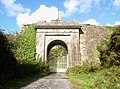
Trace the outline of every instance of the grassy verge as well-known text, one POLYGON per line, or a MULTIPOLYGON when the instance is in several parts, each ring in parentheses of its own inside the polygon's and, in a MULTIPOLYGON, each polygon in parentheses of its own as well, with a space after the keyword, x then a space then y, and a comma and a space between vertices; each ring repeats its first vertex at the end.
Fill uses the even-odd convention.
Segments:
POLYGON ((4 84, 6 85, 1 86, 0 89, 19 89, 19 88, 27 85, 39 79, 40 78, 44 77, 46 75, 43 74, 42 76, 41 73, 37 73, 39 74, 34 74, 36 75, 29 76, 25 78, 17 79, 11 80, 6 83, 4 84))
POLYGON ((105 69, 91 73, 85 74, 87 73, 75 74, 69 76, 70 80, 73 85, 73 89, 120 89, 120 71, 119 67, 113 67, 109 69, 105 69))

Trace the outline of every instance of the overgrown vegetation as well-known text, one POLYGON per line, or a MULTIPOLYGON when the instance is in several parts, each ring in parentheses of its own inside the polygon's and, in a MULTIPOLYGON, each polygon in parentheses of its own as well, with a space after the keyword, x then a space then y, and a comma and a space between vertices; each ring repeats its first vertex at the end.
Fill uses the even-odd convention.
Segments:
POLYGON ((12 49, 12 44, 10 43, 9 42, 5 34, 0 30, 0 89, 2 87, 1 84, 2 84, 6 81, 14 77, 15 76, 17 71, 16 72, 18 65, 18 63, 14 56, 14 52, 13 54, 11 47, 12 49))
POLYGON ((120 64, 120 27, 115 27, 113 28, 109 28, 113 30, 113 34, 111 35, 110 39, 104 40, 98 48, 98 49, 100 53, 100 57, 101 65, 105 67, 110 67, 114 65, 119 66, 120 64))
POLYGON ((113 33, 112 33, 110 38, 103 41, 101 43, 98 47, 98 51, 100 52, 100 58, 101 64, 97 66, 78 66, 71 68, 66 71, 66 75, 68 75, 69 76, 71 81, 73 84, 74 89, 119 89, 120 87, 120 68, 119 70, 120 64, 120 27, 108 27, 106 28, 112 30, 113 33))
MULTIPOLYGON (((12 87, 14 85, 10 86, 9 86, 11 82, 16 84, 20 84, 21 79, 27 81, 25 80, 32 77, 30 76, 36 76, 34 75, 40 76, 47 75, 49 71, 48 68, 48 66, 46 66, 40 61, 35 59, 35 33, 34 26, 32 25, 26 25, 21 32, 13 35, 9 34, 9 35, 3 33, 0 28, 0 89, 8 89, 12 87)), ((97 48, 100 53, 100 57, 101 65, 97 66, 82 66, 84 67, 78 66, 74 67, 67 70, 66 73, 70 78, 71 81, 74 85, 74 89, 119 89, 120 87, 120 68, 119 70, 120 64, 120 27, 107 27, 107 29, 111 29, 111 30, 113 33, 110 38, 103 41, 101 43, 97 48)), ((57 56, 55 54, 56 50, 53 50, 53 53, 50 54, 55 56, 57 56)), ((63 52, 59 54, 66 54, 63 52)))
POLYGON ((36 34, 35 29, 33 25, 26 25, 28 26, 24 26, 23 30, 19 33, 21 34, 17 34, 19 35, 16 37, 17 42, 16 40, 16 46, 14 47, 16 47, 15 51, 15 55, 17 59, 18 60, 24 62, 22 61, 26 62, 30 61, 33 60, 31 61, 35 60, 35 49, 36 45, 35 47, 36 43, 35 45, 36 41, 35 43, 36 34))
POLYGON ((96 66, 92 67, 94 66, 74 66, 76 67, 69 68, 65 73, 65 74, 71 76, 69 75, 78 74, 82 74, 86 73, 87 74, 95 72, 98 72, 96 71, 103 69, 100 67, 96 66))
POLYGON ((23 29, 20 33, 12 34, 14 35, 10 34, 9 35, 2 33, 4 32, 0 31, 0 88, 4 89, 4 86, 5 88, 12 79, 13 83, 17 78, 17 80, 22 79, 26 79, 31 76, 39 74, 39 76, 47 75, 49 71, 48 68, 48 66, 45 66, 40 60, 36 60, 35 55, 35 41, 36 35, 34 25, 28 25, 23 28, 23 29))
POLYGON ((96 72, 92 72, 85 74, 87 73, 74 74, 70 76, 69 77, 71 81, 71 82, 73 85, 73 89, 119 89, 120 87, 120 71, 119 67, 115 66, 117 67, 112 67, 109 69, 103 69, 96 72))

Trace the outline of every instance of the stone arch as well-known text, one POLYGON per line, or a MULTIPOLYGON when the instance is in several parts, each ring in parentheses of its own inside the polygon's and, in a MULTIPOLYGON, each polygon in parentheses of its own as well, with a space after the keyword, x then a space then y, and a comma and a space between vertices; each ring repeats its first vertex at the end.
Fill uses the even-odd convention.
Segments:
POLYGON ((54 40, 50 42, 47 47, 47 56, 48 56, 51 49, 53 47, 57 45, 60 45, 63 46, 66 50, 68 54, 68 47, 66 43, 64 41, 60 40, 54 40))
MULTIPOLYGON (((67 45, 64 41, 60 40, 52 40, 47 46, 47 52, 46 50, 47 54, 46 56, 48 56, 46 58, 49 65, 50 62, 49 68, 52 64, 52 68, 54 65, 54 68, 51 69, 50 67, 50 72, 65 72, 68 67, 68 49, 67 45), (51 49, 55 46, 57 46, 58 45, 63 46, 67 52, 67 55, 62 57, 63 58, 57 58, 57 60, 53 61, 52 59, 53 62, 52 63, 50 59, 49 61, 49 57, 48 57, 51 49), (61 65, 62 67, 60 67, 61 65), (55 66, 56 66, 57 67, 55 67, 55 66), (63 66, 64 66, 65 67, 63 67, 63 66)), ((56 59, 56 58, 55 58, 55 59, 56 59)))

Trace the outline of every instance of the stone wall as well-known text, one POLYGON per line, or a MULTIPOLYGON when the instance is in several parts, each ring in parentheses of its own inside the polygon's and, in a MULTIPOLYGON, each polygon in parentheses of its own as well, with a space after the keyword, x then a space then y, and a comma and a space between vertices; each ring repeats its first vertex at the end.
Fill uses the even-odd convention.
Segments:
POLYGON ((47 46, 51 41, 56 40, 62 40, 68 43, 66 43, 68 47, 69 57, 69 65, 71 65, 71 66, 75 64, 86 65, 90 64, 94 65, 95 64, 100 63, 99 57, 99 53, 96 48, 99 43, 104 39, 107 37, 109 37, 110 33, 109 30, 105 29, 105 27, 100 26, 96 26, 88 24, 79 24, 79 22, 73 21, 65 22, 60 20, 56 20, 49 23, 47 22, 42 22, 37 23, 37 42, 36 49, 37 55, 38 53, 41 59, 46 61, 46 54, 47 46), (80 54, 80 61, 78 61, 78 58, 80 54), (81 30, 79 29, 80 27, 81 29, 81 30), (80 52, 78 51, 79 49, 80 51, 80 52), (77 29, 75 28, 78 27, 77 29))
POLYGON ((108 32, 110 31, 104 28, 106 27, 98 26, 91 25, 87 24, 89 25, 82 25, 82 28, 81 28, 83 32, 84 33, 80 35, 80 49, 81 61, 81 65, 86 65, 90 64, 94 65, 98 63, 100 63, 99 57, 99 53, 96 48, 97 46, 101 41, 102 40, 108 37, 109 37, 110 32, 108 32))

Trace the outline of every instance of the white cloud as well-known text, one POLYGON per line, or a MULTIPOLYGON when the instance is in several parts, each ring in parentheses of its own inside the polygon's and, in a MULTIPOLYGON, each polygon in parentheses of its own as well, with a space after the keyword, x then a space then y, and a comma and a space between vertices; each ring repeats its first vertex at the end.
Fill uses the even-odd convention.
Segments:
POLYGON ((61 12, 61 16, 65 17, 69 16, 73 13, 77 11, 78 8, 76 7, 79 5, 78 0, 65 0, 64 5, 65 9, 66 7, 66 12, 61 12))
POLYGON ((66 11, 61 13, 62 18, 63 17, 66 17, 71 15, 75 13, 76 12, 81 13, 85 13, 91 10, 91 7, 94 5, 99 5, 99 4, 101 0, 65 0, 64 5, 64 6, 66 9, 66 11))
POLYGON ((107 26, 114 26, 112 24, 108 23, 107 26))
POLYGON ((25 8, 19 3, 16 3, 16 0, 1 0, 1 3, 5 6, 6 10, 7 11, 9 16, 17 16, 18 14, 28 12, 29 14, 30 10, 31 9, 25 8))
POLYGON ((113 5, 114 6, 117 8, 120 8, 120 0, 114 0, 113 5))
POLYGON ((50 22, 52 20, 57 19, 58 15, 58 9, 57 8, 53 6, 49 7, 47 7, 44 5, 40 5, 40 7, 34 12, 32 14, 26 13, 19 14, 17 17, 17 24, 20 26, 24 24, 28 24, 35 23, 41 20, 44 20, 50 22))
POLYGON ((95 25, 99 25, 99 23, 94 19, 90 19, 82 23, 84 24, 88 24, 95 25))
POLYGON ((114 26, 119 25, 120 25, 120 21, 116 21, 118 22, 115 22, 114 26))
POLYGON ((113 24, 108 23, 107 26, 115 26, 120 25, 120 21, 117 21, 113 24))

